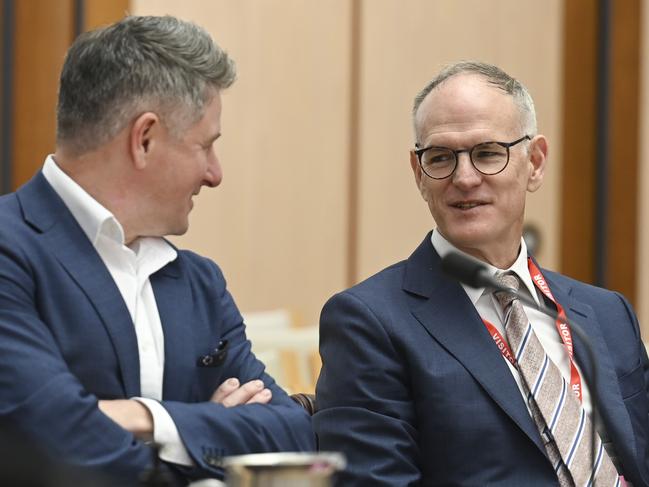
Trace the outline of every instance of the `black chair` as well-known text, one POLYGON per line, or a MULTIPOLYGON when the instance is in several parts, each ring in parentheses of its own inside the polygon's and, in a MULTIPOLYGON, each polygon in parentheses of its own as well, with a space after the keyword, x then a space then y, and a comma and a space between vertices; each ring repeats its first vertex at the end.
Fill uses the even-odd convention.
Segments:
POLYGON ((301 393, 291 394, 290 398, 303 407, 311 416, 317 411, 316 404, 316 399, 314 394, 301 393))

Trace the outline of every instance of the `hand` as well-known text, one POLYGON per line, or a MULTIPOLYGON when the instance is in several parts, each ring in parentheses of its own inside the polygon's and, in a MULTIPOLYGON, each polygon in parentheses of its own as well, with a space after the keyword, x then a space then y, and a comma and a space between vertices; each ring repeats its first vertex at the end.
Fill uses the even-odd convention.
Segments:
POLYGON ((264 383, 260 380, 252 380, 240 386, 239 379, 231 378, 225 381, 216 389, 211 398, 210 401, 221 404, 226 407, 231 407, 239 405, 258 403, 261 404, 267 404, 272 398, 272 393, 270 389, 264 388, 264 383))
POLYGON ((153 436, 153 418, 147 407, 135 400, 125 399, 120 399, 116 400, 99 400, 98 406, 101 411, 124 429, 132 433, 138 438, 145 441, 151 440, 153 436))

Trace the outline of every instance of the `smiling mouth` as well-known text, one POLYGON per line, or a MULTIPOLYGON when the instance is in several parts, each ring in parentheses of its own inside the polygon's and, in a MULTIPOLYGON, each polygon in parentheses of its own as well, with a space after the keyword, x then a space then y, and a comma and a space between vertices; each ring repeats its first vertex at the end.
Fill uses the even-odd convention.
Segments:
POLYGON ((459 209, 464 210, 469 210, 479 206, 486 204, 482 202, 459 202, 451 205, 452 206, 459 209))

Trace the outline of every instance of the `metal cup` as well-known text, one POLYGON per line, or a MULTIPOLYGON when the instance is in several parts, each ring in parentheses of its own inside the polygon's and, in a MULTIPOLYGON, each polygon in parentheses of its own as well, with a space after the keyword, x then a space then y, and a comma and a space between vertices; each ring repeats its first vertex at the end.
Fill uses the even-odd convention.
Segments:
POLYGON ((224 458, 224 466, 226 470, 226 486, 231 487, 329 487, 333 485, 333 477, 336 471, 342 470, 346 463, 343 455, 339 453, 324 452, 314 453, 273 453, 251 454, 224 458))

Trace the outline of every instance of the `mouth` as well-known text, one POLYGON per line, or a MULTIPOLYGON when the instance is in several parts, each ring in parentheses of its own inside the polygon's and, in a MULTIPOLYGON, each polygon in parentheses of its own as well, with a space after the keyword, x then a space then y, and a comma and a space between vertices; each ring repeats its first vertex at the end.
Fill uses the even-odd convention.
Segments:
POLYGON ((473 209, 480 206, 482 206, 488 204, 482 201, 459 201, 450 204, 451 207, 464 211, 473 209))

